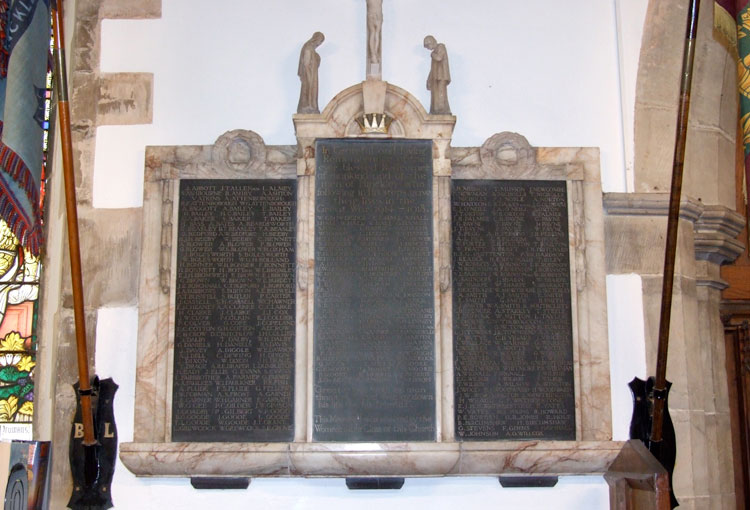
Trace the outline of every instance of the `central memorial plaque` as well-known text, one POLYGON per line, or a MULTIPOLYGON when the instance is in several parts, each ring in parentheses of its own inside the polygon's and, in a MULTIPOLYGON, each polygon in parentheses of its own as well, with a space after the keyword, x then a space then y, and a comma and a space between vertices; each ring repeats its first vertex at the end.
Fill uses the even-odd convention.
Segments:
POLYGON ((315 263, 313 439, 318 441, 435 441, 435 362, 432 197, 432 142, 413 140, 319 140, 316 145, 315 210, 315 263))
POLYGON ((557 181, 454 180, 452 193, 453 269, 453 310, 456 437, 465 440, 523 440, 527 439, 572 440, 576 438, 568 221, 566 183, 557 181))
POLYGON ((172 441, 227 441, 250 442, 289 441, 293 439, 295 312, 295 265, 296 180, 213 180, 181 180, 180 185, 176 288, 172 428, 172 441))

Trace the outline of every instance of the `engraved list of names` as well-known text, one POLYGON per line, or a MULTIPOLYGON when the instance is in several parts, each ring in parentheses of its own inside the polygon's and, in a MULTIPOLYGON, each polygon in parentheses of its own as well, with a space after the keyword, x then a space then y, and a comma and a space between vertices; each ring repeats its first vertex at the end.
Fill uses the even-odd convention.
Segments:
POLYGON ((435 439, 435 377, 432 200, 432 141, 320 140, 316 150, 315 220, 314 380, 313 437, 315 441, 429 441, 435 439))
POLYGON ((454 374, 456 438, 460 440, 476 440, 575 439, 575 409, 567 201, 566 182, 534 181, 454 180, 452 192, 454 374))
POLYGON ((177 258, 172 427, 172 441, 230 441, 247 442, 290 441, 293 437, 295 329, 295 265, 296 180, 181 180, 180 191, 177 258))

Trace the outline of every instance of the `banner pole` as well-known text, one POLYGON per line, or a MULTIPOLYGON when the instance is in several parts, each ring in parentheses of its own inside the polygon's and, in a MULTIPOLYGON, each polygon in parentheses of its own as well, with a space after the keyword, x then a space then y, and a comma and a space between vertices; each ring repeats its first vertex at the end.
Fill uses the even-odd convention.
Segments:
POLYGON ((668 218, 661 306, 655 381, 653 392, 653 415, 650 441, 655 442, 661 441, 664 409, 667 394, 666 374, 675 264, 677 243, 677 237, 686 140, 688 128, 688 119, 698 17, 700 0, 690 0, 682 67, 682 75, 678 113, 668 218))
POLYGON ((79 380, 79 395, 81 407, 83 427, 83 445, 91 446, 96 444, 94 432, 91 399, 92 392, 89 373, 84 310, 82 277, 75 180, 73 166, 73 156, 65 58, 62 5, 62 0, 57 0, 53 8, 53 29, 56 69, 57 97, 62 148, 62 153, 70 260, 72 285, 79 380))

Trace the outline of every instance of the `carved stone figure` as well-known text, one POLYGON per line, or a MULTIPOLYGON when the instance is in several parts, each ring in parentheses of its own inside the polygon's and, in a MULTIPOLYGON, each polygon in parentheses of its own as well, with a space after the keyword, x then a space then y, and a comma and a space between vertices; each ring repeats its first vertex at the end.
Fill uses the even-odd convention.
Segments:
POLYGON ((325 40, 324 35, 320 32, 315 32, 311 38, 304 44, 301 50, 298 71, 301 82, 300 96, 297 111, 297 113, 319 113, 318 100, 318 71, 320 63, 320 56, 315 50, 325 40))
POLYGON ((430 114, 451 114, 447 93, 447 85, 451 82, 447 51, 444 44, 438 43, 433 36, 429 35, 424 38, 424 47, 431 51, 431 68, 427 80, 427 88, 431 93, 431 97, 430 114))
POLYGON ((380 64, 381 60, 381 38, 383 17, 382 10, 382 0, 366 0, 367 4, 367 60, 368 64, 380 64))

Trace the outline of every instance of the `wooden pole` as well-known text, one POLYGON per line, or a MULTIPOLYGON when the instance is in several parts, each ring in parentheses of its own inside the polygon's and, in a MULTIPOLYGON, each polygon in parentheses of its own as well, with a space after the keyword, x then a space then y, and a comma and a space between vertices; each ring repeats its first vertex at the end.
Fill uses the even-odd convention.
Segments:
POLYGON ((79 380, 79 394, 83 425, 83 445, 88 446, 96 444, 94 433, 91 400, 92 392, 89 373, 84 310, 82 278, 75 181, 73 166, 72 140, 70 122, 64 44, 62 0, 57 0, 53 11, 53 31, 55 48, 57 97, 61 137, 67 220, 72 285, 79 380))
POLYGON ((684 47, 680 96, 678 111, 677 124, 667 230, 659 332, 655 382, 653 391, 654 401, 651 435, 651 442, 660 442, 662 437, 663 412, 667 394, 666 381, 666 374, 675 264, 680 203, 686 140, 688 128, 688 119, 696 34, 700 0, 690 0, 688 13, 687 30, 684 47))

